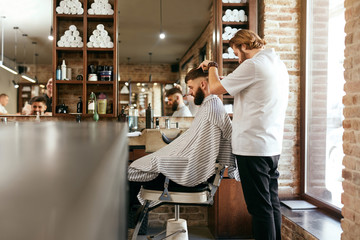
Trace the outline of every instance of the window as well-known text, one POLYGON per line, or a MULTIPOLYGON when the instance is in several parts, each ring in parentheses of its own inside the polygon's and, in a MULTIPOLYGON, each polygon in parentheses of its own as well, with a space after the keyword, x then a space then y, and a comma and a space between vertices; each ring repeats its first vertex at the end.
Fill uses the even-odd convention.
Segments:
POLYGON ((318 200, 338 209, 342 207, 341 201, 342 185, 342 164, 343 156, 342 141, 343 129, 342 124, 343 116, 342 112, 343 108, 342 99, 344 95, 344 70, 343 66, 345 43, 345 36, 344 29, 345 25, 344 10, 344 0, 307 0, 306 37, 306 61, 305 65, 306 69, 306 89, 305 100, 306 104, 305 115, 305 166, 304 191, 306 195, 318 200))

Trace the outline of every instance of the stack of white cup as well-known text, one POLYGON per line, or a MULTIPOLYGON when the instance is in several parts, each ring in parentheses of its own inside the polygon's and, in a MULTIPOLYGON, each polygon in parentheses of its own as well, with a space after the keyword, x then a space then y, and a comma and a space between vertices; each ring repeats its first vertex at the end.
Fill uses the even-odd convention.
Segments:
POLYGON ((89 42, 87 43, 87 47, 92 48, 113 48, 114 46, 113 42, 111 40, 110 36, 108 36, 108 32, 105 29, 103 24, 98 24, 95 30, 93 30, 92 34, 89 38, 89 42))
POLYGON ((235 35, 237 31, 241 29, 242 28, 236 29, 238 28, 233 28, 229 26, 228 26, 224 28, 224 33, 222 35, 222 39, 225 40, 229 40, 235 35))
POLYGON ((80 37, 80 34, 75 25, 70 25, 68 30, 65 31, 64 35, 59 38, 61 39, 57 42, 57 46, 60 47, 83 47, 82 37, 80 37))
POLYGON ((239 9, 232 9, 234 10, 228 9, 225 11, 225 15, 222 17, 222 21, 227 22, 246 22, 247 20, 247 15, 245 15, 245 11, 243 9, 237 10, 239 9))
POLYGON ((230 47, 228 47, 227 50, 228 51, 222 54, 223 59, 238 59, 238 57, 234 54, 234 50, 230 47))
POLYGON ((80 1, 78 0, 64 0, 60 1, 59 5, 56 9, 56 12, 59 14, 76 14, 80 15, 84 13, 84 10, 80 1))
POLYGON ((107 2, 109 1, 107 0, 94 0, 94 3, 92 3, 90 8, 88 10, 88 14, 91 15, 112 15, 114 14, 114 10, 112 8, 111 4, 107 2))

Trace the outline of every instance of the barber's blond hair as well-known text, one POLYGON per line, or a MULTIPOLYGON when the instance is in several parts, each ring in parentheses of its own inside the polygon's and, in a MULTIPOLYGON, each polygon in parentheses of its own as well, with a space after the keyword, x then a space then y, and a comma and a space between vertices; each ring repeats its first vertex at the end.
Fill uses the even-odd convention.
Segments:
POLYGON ((255 49, 259 49, 263 48, 266 43, 265 40, 261 39, 256 33, 250 30, 244 29, 240 29, 229 42, 229 45, 233 48, 241 49, 241 44, 245 45, 246 49, 249 50, 255 49))

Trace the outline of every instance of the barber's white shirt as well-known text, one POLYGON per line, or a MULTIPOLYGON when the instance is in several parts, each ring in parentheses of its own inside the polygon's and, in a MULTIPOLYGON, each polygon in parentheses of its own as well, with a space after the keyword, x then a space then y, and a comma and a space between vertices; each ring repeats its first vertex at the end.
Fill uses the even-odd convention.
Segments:
POLYGON ((177 110, 173 113, 172 117, 191 117, 193 116, 191 112, 187 106, 183 103, 181 104, 179 104, 177 110))
POLYGON ((285 114, 288 102, 289 82, 289 76, 285 65, 275 53, 274 49, 267 49, 259 52, 250 59, 246 60, 241 64, 230 74, 223 79, 221 83, 228 93, 234 97, 234 103, 232 143, 233 153, 237 155, 258 156, 271 156, 281 154, 285 114))
POLYGON ((5 114, 7 114, 8 113, 4 106, 3 107, 0 103, 0 113, 5 114))

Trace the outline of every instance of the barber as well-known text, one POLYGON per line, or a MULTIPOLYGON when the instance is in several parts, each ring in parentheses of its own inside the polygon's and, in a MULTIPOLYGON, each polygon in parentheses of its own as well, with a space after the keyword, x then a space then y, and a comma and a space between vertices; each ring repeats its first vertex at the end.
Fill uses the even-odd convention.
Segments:
POLYGON ((276 54, 274 49, 264 49, 265 41, 255 33, 249 30, 239 30, 229 43, 238 59, 240 65, 231 73, 220 81, 216 63, 205 60, 199 65, 203 70, 207 70, 211 93, 219 95, 227 92, 234 97, 234 107, 232 141, 232 150, 236 157, 244 195, 248 210, 252 216, 253 232, 255 239, 281 239, 281 219, 280 204, 278 196, 278 182, 279 172, 277 171, 278 163, 282 149, 283 133, 285 116, 288 100, 289 76, 285 65, 276 54))

